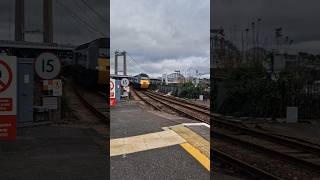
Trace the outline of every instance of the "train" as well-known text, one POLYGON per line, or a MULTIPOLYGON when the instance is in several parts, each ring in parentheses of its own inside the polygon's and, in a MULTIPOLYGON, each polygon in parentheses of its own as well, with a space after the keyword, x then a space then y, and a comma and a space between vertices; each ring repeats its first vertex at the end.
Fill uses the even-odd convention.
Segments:
POLYGON ((131 83, 135 89, 144 90, 148 89, 150 84, 150 79, 148 75, 144 73, 141 73, 139 74, 135 76, 134 76, 130 79, 131 83))
POLYGON ((74 78, 77 83, 84 86, 89 87, 93 87, 97 88, 101 90, 107 90, 107 82, 109 81, 110 73, 110 38, 100 38, 79 46, 75 48, 74 53, 74 78))

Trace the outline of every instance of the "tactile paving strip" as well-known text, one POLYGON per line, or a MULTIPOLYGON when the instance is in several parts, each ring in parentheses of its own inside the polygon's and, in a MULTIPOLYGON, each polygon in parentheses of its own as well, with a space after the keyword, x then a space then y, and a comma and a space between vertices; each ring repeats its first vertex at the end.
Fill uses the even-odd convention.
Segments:
POLYGON ((172 130, 168 130, 164 131, 135 136, 123 138, 113 139, 110 140, 110 157, 114 156, 132 153, 148 150, 164 147, 176 145, 181 144, 186 142, 185 140, 172 130))

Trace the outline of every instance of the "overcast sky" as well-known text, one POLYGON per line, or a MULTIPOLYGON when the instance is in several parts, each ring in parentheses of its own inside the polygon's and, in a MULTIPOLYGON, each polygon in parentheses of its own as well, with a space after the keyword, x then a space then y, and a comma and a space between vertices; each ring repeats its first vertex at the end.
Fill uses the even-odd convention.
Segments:
MULTIPOLYGON (((106 31, 109 18, 108 5, 107 0, 53 0, 54 38, 54 42, 59 43, 69 43, 77 45, 91 41, 97 38, 104 37, 110 33, 106 31), (94 9, 94 13, 91 9, 90 8, 94 9)), ((25 0, 25 31, 40 31, 40 33, 26 33, 25 36, 26 41, 42 41, 42 4, 43 0, 25 0)), ((0 0, 0 40, 14 40, 14 20, 15 0, 0 0)))
POLYGON ((200 73, 207 74, 202 77, 208 76, 210 69, 209 53, 210 43, 210 0, 203 0, 199 1, 191 0, 162 0, 158 1, 150 0, 111 0, 111 28, 110 32, 111 42, 111 73, 114 73, 114 51, 117 49, 128 51, 128 71, 130 75, 135 75, 141 72, 147 73, 152 77, 158 77, 165 73, 171 73, 179 69, 184 76, 187 72, 194 73, 197 69, 200 73))
POLYGON ((289 36, 293 41, 291 52, 304 51, 320 54, 320 25, 319 21, 320 17, 320 13, 319 9, 320 5, 320 0, 240 0, 215 0, 213 6, 211 24, 212 22, 214 28, 222 27, 226 30, 228 38, 232 37, 233 40, 239 42, 241 38, 241 31, 250 26, 251 22, 256 21, 258 17, 262 19, 260 27, 262 39, 267 45, 275 42, 274 33, 275 28, 282 27, 284 36, 289 36))

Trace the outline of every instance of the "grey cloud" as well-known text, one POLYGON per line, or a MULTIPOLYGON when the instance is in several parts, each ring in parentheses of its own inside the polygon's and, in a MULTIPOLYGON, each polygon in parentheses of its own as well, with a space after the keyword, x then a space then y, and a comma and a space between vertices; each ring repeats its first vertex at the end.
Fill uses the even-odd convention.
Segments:
MULTIPOLYGON (((88 31, 86 27, 80 22, 71 15, 70 10, 76 14, 77 17, 79 17, 92 26, 96 29, 104 33, 106 37, 109 33, 107 26, 108 22, 103 22, 96 16, 93 13, 86 5, 79 0, 53 0, 54 38, 54 42, 59 43, 71 43, 75 45, 85 43, 102 36, 99 34, 88 31), (65 6, 70 9, 69 10, 58 4, 63 4, 65 6)), ((26 30, 32 30, 30 31, 38 30, 42 31, 42 0, 25 0, 25 26, 26 30)), ((0 3, 0 39, 9 39, 8 35, 9 33, 9 13, 11 16, 11 41, 14 37, 14 14, 15 4, 13 0, 2 0, 0 3)), ((100 14, 104 17, 105 20, 109 20, 109 12, 108 1, 104 0, 83 0, 86 2, 100 14)), ((38 33, 39 34, 32 34, 28 33, 30 34, 26 34, 26 40, 33 41, 42 41, 42 35, 38 33)))
MULTIPOLYGON (((250 23, 258 18, 262 19, 261 27, 263 28, 263 33, 270 38, 274 37, 274 28, 283 27, 283 34, 293 39, 295 43, 300 44, 300 45, 310 41, 310 42, 320 40, 320 25, 317 21, 320 17, 320 13, 318 9, 320 4, 320 2, 316 0, 308 0, 306 1, 296 0, 223 0, 214 0, 213 9, 212 13, 213 17, 211 20, 212 25, 216 28, 221 26, 227 29, 236 26, 240 31, 245 29, 246 27, 250 27, 250 23)), ((314 51, 316 48, 318 53, 320 52, 320 47, 312 46, 310 50, 314 51)), ((297 48, 302 46, 294 46, 297 48)), ((307 48, 301 48, 305 50, 307 48)))
MULTIPOLYGON (((164 0, 155 2, 148 0, 138 0, 134 1, 128 0, 118 0, 116 1, 111 1, 111 48, 113 52, 116 49, 122 49, 127 51, 144 69, 148 69, 152 74, 169 73, 180 68, 187 68, 185 67, 179 67, 179 63, 183 63, 187 60, 194 62, 191 66, 198 64, 190 58, 206 58, 209 64, 209 46, 210 40, 209 36, 210 22, 209 0, 198 1, 188 0, 178 0, 174 1, 164 0)), ((210 66, 203 65, 205 71, 210 66)))

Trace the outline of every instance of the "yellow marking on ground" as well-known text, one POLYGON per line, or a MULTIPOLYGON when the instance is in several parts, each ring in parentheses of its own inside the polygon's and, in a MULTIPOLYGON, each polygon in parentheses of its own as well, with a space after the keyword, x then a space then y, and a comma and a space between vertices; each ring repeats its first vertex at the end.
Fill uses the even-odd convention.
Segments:
MULTIPOLYGON (((174 126, 170 128, 183 138, 190 144, 197 149, 209 159, 210 159, 210 142, 205 139, 201 136, 194 132, 188 128, 183 126, 174 126)), ((210 133, 210 131, 208 128, 208 133, 210 133)))
POLYGON ((176 145, 187 142, 185 140, 172 130, 167 130, 165 131, 164 131, 135 136, 123 138, 113 139, 110 140, 110 156, 114 156, 132 153, 149 150, 159 148, 176 145))
POLYGON ((209 171, 210 171, 210 160, 203 154, 197 149, 193 147, 193 146, 188 143, 182 143, 184 144, 179 144, 190 154, 198 161, 209 171))

